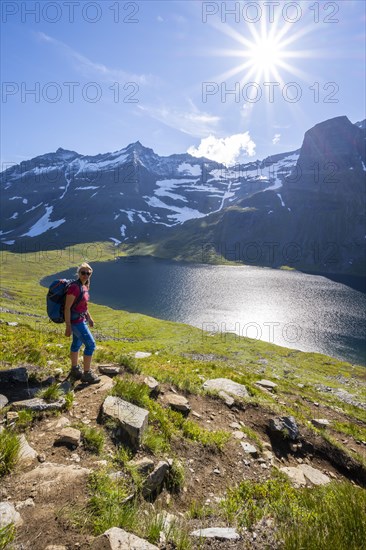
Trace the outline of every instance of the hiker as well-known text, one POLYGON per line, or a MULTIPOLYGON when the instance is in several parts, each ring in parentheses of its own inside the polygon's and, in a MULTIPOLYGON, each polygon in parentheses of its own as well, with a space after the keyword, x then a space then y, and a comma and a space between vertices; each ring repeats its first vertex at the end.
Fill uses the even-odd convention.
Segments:
POLYGON ((86 263, 82 263, 77 270, 77 274, 78 280, 71 284, 67 291, 65 304, 64 315, 66 325, 65 336, 69 337, 72 333, 73 338, 70 350, 71 366, 71 370, 69 376, 74 381, 79 380, 83 383, 93 384, 100 382, 100 378, 91 370, 91 362, 93 353, 95 349, 95 341, 90 331, 88 325, 93 328, 94 322, 88 310, 90 279, 93 271, 90 265, 86 263), (83 370, 78 363, 79 351, 83 343, 85 345, 83 361, 83 370), (80 296, 80 292, 84 294, 73 309, 73 302, 80 296))

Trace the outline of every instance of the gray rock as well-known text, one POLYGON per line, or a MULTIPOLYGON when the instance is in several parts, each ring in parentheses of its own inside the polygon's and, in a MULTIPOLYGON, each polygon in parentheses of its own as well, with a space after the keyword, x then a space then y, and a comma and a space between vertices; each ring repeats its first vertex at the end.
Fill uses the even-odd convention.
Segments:
POLYGON ((274 418, 269 420, 269 429, 274 433, 282 434, 286 438, 285 434, 288 434, 288 437, 292 440, 296 440, 299 435, 299 430, 295 420, 293 416, 287 416, 289 417, 274 418))
POLYGON ((147 541, 138 537, 119 528, 114 527, 104 532, 103 534, 95 539, 91 545, 91 550, 159 550, 157 546, 151 544, 147 541))
POLYGON ((62 545, 49 545, 44 549, 47 550, 67 550, 67 547, 62 545))
POLYGON ((1 394, 0 395, 0 410, 4 408, 8 403, 8 399, 5 395, 1 394))
POLYGON ((59 436, 55 441, 55 445, 63 445, 77 447, 80 445, 81 439, 81 431, 77 429, 69 427, 64 427, 59 436))
POLYGON ((154 470, 154 461, 146 457, 145 457, 139 460, 132 460, 128 462, 128 465, 137 470, 140 474, 145 475, 146 475, 154 470))
POLYGON ((145 376, 144 382, 148 387, 150 391, 150 395, 155 396, 157 396, 159 393, 159 383, 155 378, 151 376, 147 376, 146 378, 145 376))
POLYGON ((146 479, 143 485, 142 492, 144 497, 146 497, 153 492, 160 488, 169 469, 169 464, 165 461, 160 461, 157 466, 154 470, 146 479))
POLYGON ((244 385, 235 382, 229 379, 221 378, 214 379, 208 380, 203 384, 203 389, 207 391, 223 391, 230 394, 234 395, 235 397, 244 398, 249 397, 248 391, 244 385))
POLYGON ((18 502, 15 507, 17 509, 15 510, 20 510, 24 508, 30 507, 34 507, 35 505, 34 500, 31 498, 29 498, 24 501, 18 502))
POLYGON ((254 458, 258 457, 258 452, 257 448, 253 445, 247 442, 241 442, 241 445, 245 453, 248 454, 254 458))
POLYGON ((12 408, 16 410, 25 409, 35 411, 60 410, 64 407, 66 403, 65 398, 62 397, 56 401, 52 402, 47 402, 43 399, 39 398, 35 398, 27 400, 19 401, 12 403, 12 408))
POLYGON ((100 373, 110 376, 115 376, 121 373, 123 370, 120 366, 111 364, 107 365, 99 365, 98 368, 100 373))
POLYGON ((190 412, 191 408, 187 399, 183 396, 174 394, 175 393, 169 393, 164 396, 164 402, 173 410, 187 414, 190 412))
POLYGON ((148 425, 148 411, 123 400, 121 398, 113 396, 108 396, 105 400, 102 406, 102 415, 117 420, 119 424, 116 435, 121 441, 126 441, 135 448, 140 447, 142 436, 148 425))
POLYGON ((24 434, 21 434, 19 437, 20 446, 18 458, 19 462, 23 463, 24 464, 37 460, 38 453, 29 445, 24 434))
POLYGON ((212 538, 220 540, 239 540, 240 536, 234 528, 226 528, 213 527, 209 528, 196 530, 190 533, 192 537, 193 536, 201 538, 212 538))
POLYGON ((26 367, 19 367, 15 368, 6 370, 0 370, 0 384, 11 383, 28 383, 28 373, 26 367))
POLYGON ((75 496, 75 486, 79 492, 78 484, 86 481, 91 469, 83 468, 77 465, 66 465, 54 463, 44 462, 34 469, 19 476, 17 480, 17 486, 22 492, 22 494, 26 494, 34 498, 39 497, 46 502, 53 502, 58 503, 60 499, 60 492, 62 489, 62 495, 72 501, 75 496))
POLYGON ((229 408, 233 407, 235 403, 235 402, 234 398, 225 392, 221 390, 218 394, 219 396, 229 408))
POLYGON ((305 486, 306 484, 306 480, 303 472, 297 467, 282 467, 278 469, 288 476, 293 486, 298 487, 305 486))
POLYGON ((327 427, 330 426, 330 422, 326 419, 312 419, 311 421, 313 425, 317 428, 322 429, 327 427))
POLYGON ((324 474, 320 471, 307 464, 302 464, 297 467, 302 471, 302 472, 307 480, 314 485, 323 485, 328 484, 331 480, 328 476, 324 474))
POLYGON ((20 515, 16 510, 14 506, 9 502, 0 502, 0 528, 2 528, 13 523, 17 527, 22 525, 23 521, 20 515))
POLYGON ((135 353, 134 357, 137 359, 143 358, 147 358, 147 357, 151 356, 151 353, 147 352, 141 352, 139 351, 135 353))
POLYGON ((271 381, 264 379, 263 379, 256 382, 256 385, 258 385, 267 389, 271 390, 277 387, 278 385, 275 383, 271 381))

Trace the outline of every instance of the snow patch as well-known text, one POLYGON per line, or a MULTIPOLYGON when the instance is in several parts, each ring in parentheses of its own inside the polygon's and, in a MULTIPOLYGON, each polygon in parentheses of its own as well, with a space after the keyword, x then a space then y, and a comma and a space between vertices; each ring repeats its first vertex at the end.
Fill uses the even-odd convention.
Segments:
POLYGON ((191 164, 184 162, 178 166, 177 171, 179 172, 188 173, 193 176, 201 176, 201 166, 198 164, 191 165, 191 164))
POLYGON ((115 245, 116 246, 117 246, 123 242, 115 238, 111 237, 109 239, 113 241, 115 245))
POLYGON ((51 229, 54 229, 58 227, 67 220, 63 219, 52 222, 50 220, 53 210, 53 206, 46 206, 46 212, 30 229, 27 233, 20 235, 23 236, 27 236, 32 237, 40 235, 51 229))

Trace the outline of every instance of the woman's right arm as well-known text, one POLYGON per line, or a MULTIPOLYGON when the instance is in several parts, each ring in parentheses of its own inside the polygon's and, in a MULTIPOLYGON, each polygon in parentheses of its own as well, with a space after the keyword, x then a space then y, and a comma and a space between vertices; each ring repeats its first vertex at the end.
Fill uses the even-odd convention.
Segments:
POLYGON ((65 336, 71 336, 71 308, 75 300, 75 296, 71 294, 67 294, 66 296, 64 312, 64 316, 66 325, 65 336))

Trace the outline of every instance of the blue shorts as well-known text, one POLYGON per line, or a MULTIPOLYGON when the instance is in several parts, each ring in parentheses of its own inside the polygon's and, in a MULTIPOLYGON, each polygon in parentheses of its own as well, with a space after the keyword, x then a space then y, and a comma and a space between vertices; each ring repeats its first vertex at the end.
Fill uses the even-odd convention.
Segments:
POLYGON ((78 352, 83 344, 85 344, 84 355, 91 356, 95 350, 96 344, 94 339, 85 321, 79 323, 73 324, 71 326, 73 337, 71 348, 71 352, 78 352))

